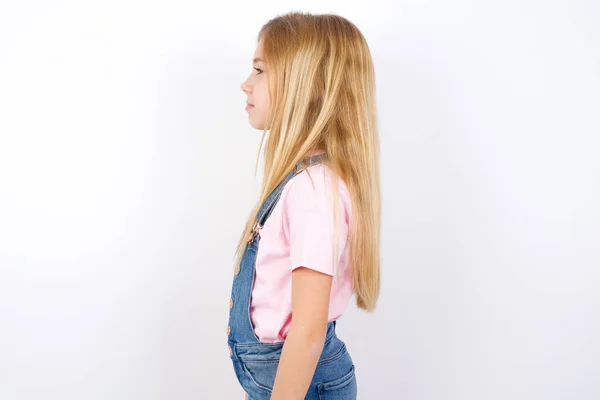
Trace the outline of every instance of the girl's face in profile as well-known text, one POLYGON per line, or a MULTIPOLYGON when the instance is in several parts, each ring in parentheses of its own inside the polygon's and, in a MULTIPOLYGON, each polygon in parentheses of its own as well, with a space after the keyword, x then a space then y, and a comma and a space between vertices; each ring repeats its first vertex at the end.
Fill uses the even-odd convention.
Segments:
POLYGON ((247 105, 246 110, 248 113, 250 125, 254 128, 260 130, 264 130, 269 111, 269 103, 268 84, 266 74, 265 65, 263 61, 262 42, 262 38, 258 43, 253 57, 252 74, 242 83, 241 88, 247 97, 247 105))

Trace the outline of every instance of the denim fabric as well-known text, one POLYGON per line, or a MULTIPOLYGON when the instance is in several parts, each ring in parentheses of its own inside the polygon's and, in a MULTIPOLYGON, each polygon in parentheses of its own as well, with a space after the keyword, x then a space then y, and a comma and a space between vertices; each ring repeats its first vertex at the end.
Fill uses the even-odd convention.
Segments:
MULTIPOLYGON (((270 399, 282 349, 284 343, 261 343, 255 333, 250 319, 249 308, 254 279, 256 257, 260 240, 260 230, 271 213, 281 194, 286 183, 307 167, 322 162, 324 155, 319 154, 300 161, 283 181, 268 197, 259 210, 255 233, 249 240, 242 259, 233 281, 231 295, 229 325, 227 330, 230 355, 237 378, 242 387, 249 394, 249 400, 266 400, 270 399)), ((354 364, 344 343, 335 333, 336 321, 328 322, 325 344, 305 399, 310 400, 355 400, 357 395, 357 387, 354 364)))

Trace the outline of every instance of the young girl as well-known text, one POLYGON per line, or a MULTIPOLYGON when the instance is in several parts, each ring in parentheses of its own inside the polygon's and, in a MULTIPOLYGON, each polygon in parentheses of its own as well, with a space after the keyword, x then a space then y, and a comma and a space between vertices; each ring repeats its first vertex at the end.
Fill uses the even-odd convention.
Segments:
POLYGON ((354 364, 344 343, 335 333, 336 321, 344 312, 353 293, 358 307, 368 311, 374 310, 378 298, 380 281, 379 266, 380 217, 379 149, 375 105, 375 92, 373 64, 366 41, 354 24, 339 16, 293 12, 270 20, 259 32, 251 76, 241 85, 249 103, 246 108, 251 126, 263 131, 261 149, 268 129, 264 155, 264 175, 260 198, 250 215, 239 243, 233 281, 227 337, 230 357, 239 382, 245 391, 247 399, 293 400, 297 399, 348 400, 356 399, 357 389, 354 364))

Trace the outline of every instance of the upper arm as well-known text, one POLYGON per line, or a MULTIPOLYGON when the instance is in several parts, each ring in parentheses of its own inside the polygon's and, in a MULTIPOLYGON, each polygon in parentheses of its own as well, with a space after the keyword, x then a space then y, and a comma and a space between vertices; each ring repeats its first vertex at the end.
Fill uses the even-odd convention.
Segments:
POLYGON ((292 273, 292 326, 294 330, 301 330, 310 333, 322 333, 325 329, 327 323, 332 282, 332 276, 308 268, 298 267, 292 273))

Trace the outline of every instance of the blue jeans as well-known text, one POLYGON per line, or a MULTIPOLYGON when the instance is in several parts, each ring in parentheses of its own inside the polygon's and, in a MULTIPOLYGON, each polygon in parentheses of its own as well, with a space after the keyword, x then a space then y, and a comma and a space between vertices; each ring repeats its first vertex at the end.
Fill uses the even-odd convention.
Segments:
MULTIPOLYGON (((357 385, 354 365, 345 345, 335 334, 335 321, 329 323, 325 344, 307 393, 305 400, 355 400, 357 396, 357 385)), ((239 382, 248 395, 249 400, 266 400, 270 399, 282 349, 283 343, 270 344, 258 343, 234 343, 232 355, 234 370, 239 382)))

